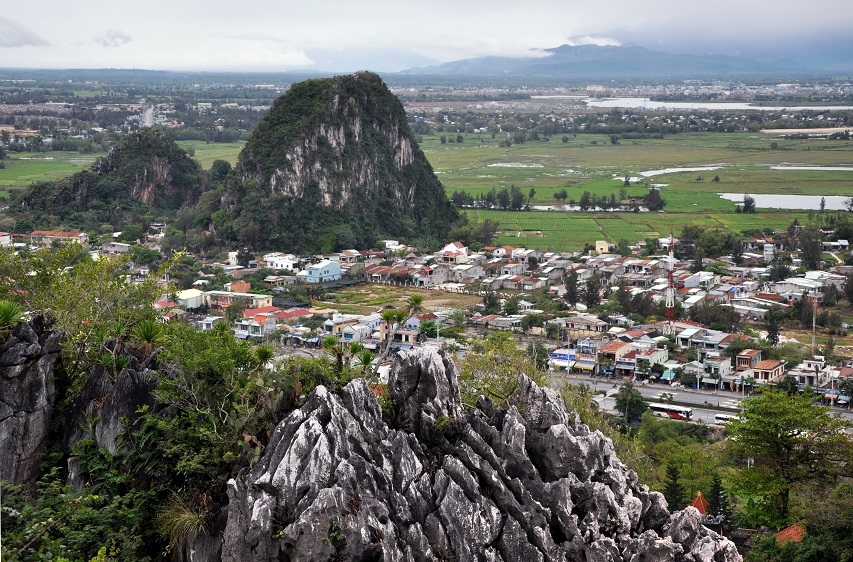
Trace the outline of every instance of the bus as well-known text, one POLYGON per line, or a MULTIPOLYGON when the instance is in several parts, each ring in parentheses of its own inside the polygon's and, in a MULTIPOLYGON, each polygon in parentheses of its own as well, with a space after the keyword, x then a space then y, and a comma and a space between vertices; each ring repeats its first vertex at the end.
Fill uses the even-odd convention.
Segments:
POLYGON ((653 403, 647 404, 654 414, 655 416, 679 420, 688 420, 692 419, 693 412, 691 408, 671 404, 653 403))

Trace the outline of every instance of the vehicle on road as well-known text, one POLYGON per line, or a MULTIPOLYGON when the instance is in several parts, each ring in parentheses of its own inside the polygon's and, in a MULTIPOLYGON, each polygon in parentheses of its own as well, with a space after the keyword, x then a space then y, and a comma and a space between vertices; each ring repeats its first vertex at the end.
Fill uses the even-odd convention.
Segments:
POLYGON ((679 420, 691 420, 693 415, 693 410, 687 407, 670 404, 654 403, 650 403, 649 407, 653 412, 655 416, 679 420))
POLYGON ((738 419, 738 415, 719 413, 714 416, 714 421, 721 424, 725 424, 733 420, 738 419))

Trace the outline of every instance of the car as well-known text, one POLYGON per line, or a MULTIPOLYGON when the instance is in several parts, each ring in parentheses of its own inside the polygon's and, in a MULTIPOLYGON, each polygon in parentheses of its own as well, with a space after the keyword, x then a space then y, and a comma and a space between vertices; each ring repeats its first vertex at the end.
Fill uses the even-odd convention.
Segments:
POLYGON ((721 413, 717 413, 714 417, 715 422, 725 424, 740 418, 736 415, 721 413))

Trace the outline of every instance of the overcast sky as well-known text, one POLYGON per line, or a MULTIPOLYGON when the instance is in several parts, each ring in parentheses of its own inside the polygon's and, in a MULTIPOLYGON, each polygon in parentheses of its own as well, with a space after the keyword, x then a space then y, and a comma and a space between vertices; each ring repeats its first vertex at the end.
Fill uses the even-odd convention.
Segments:
POLYGON ((814 38, 837 37, 853 24, 853 4, 848 0, 812 0, 806 4, 760 0, 723 0, 699 2, 688 0, 526 0, 433 0, 416 2, 395 0, 286 0, 222 1, 151 0, 136 3, 120 0, 17 2, 6 1, 0 14, 0 67, 57 68, 143 68, 147 69, 279 71, 296 69, 396 71, 415 66, 486 55, 535 56, 538 49, 553 47, 569 42, 631 42, 645 46, 685 52, 712 52, 732 54, 758 49, 766 51, 814 38))

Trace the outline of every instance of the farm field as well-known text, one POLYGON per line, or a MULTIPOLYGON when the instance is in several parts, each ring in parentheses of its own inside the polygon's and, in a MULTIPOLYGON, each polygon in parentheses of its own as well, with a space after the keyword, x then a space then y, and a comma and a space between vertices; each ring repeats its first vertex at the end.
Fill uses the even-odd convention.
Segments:
POLYGON ((472 223, 487 220, 497 221, 501 226, 497 241, 499 245, 507 245, 555 251, 579 251, 588 243, 593 244, 597 240, 605 240, 615 243, 623 238, 632 244, 646 239, 669 236, 670 230, 677 235, 686 225, 697 225, 707 228, 718 228, 738 232, 762 230, 766 228, 785 229, 796 219, 804 220, 808 215, 804 212, 769 211, 752 214, 740 214, 732 212, 660 213, 601 212, 592 213, 549 211, 508 211, 473 209, 466 209, 465 212, 472 223))
POLYGON ((598 239, 615 243, 624 238, 632 244, 645 238, 678 234, 684 225, 693 224, 708 228, 721 228, 739 232, 788 227, 794 219, 807 220, 808 211, 761 209, 755 214, 738 214, 734 203, 721 198, 718 193, 830 195, 853 196, 853 170, 777 170, 773 166, 853 167, 853 143, 818 139, 788 140, 765 134, 698 133, 669 136, 663 139, 622 140, 614 146, 605 135, 569 135, 568 142, 562 143, 562 135, 556 135, 548 142, 530 142, 500 148, 490 135, 464 135, 463 143, 440 144, 439 135, 424 136, 422 147, 449 194, 459 189, 474 195, 516 184, 526 196, 534 188, 533 206, 557 205, 554 193, 566 189, 566 203, 578 201, 585 190, 597 197, 614 195, 618 199, 626 177, 631 181, 625 189, 626 197, 640 197, 647 193, 650 185, 658 185, 667 204, 663 213, 543 211, 508 211, 465 209, 470 221, 493 220, 502 225, 498 243, 552 250, 578 250, 598 239), (714 170, 682 171, 643 176, 643 172, 673 168, 706 168, 714 170))
POLYGON ((236 164, 239 153, 242 149, 245 143, 244 142, 228 143, 208 143, 205 141, 177 141, 177 144, 185 150, 192 148, 195 154, 194 158, 201 163, 203 169, 208 170, 212 167, 213 162, 218 159, 228 161, 232 166, 236 164))
POLYGON ((8 153, 4 162, 5 168, 0 169, 0 191, 10 191, 26 187, 34 183, 42 181, 53 181, 69 176, 76 172, 89 167, 94 163, 98 156, 103 156, 103 153, 87 154, 83 155, 77 152, 68 152, 53 151, 45 153, 35 152, 8 153))
POLYGON ((515 184, 526 194, 532 186, 536 193, 531 205, 553 205, 555 192, 566 188, 569 200, 578 200, 583 190, 599 196, 618 192, 624 177, 636 178, 640 184, 632 183, 627 196, 643 195, 647 188, 645 184, 661 184, 661 194, 668 202, 667 211, 734 210, 735 205, 718 197, 719 192, 761 194, 850 195, 853 171, 807 170, 774 170, 771 166, 853 167, 853 143, 815 139, 787 140, 760 133, 748 134, 695 133, 669 136, 663 139, 622 140, 614 146, 605 135, 570 135, 567 143, 561 142, 561 135, 554 135, 549 142, 533 141, 507 147, 496 145, 501 138, 491 139, 491 135, 463 135, 465 142, 441 144, 436 135, 424 136, 422 147, 448 192, 463 190, 473 195, 515 184), (678 172, 642 177, 641 172, 678 167, 718 167, 710 171, 678 172), (719 182, 712 182, 714 176, 719 176, 719 182))

